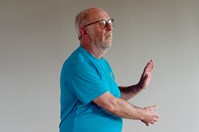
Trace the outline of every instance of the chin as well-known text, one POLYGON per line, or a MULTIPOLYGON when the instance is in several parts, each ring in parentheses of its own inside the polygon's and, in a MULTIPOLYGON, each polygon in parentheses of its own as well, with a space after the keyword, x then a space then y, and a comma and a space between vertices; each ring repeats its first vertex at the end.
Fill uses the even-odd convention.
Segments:
POLYGON ((105 50, 111 47, 112 43, 108 42, 107 44, 107 42, 103 44, 102 47, 104 50, 105 50))
POLYGON ((111 47, 112 46, 112 42, 111 41, 108 45, 108 47, 111 47))
POLYGON ((106 48, 110 48, 112 45, 112 43, 110 42, 106 44, 106 48))

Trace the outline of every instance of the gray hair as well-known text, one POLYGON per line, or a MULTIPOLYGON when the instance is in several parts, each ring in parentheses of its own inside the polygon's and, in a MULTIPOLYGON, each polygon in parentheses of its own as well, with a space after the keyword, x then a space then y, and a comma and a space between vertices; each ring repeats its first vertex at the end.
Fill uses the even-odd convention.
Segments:
POLYGON ((82 11, 78 14, 77 15, 75 19, 75 25, 76 31, 78 34, 78 39, 80 40, 82 37, 80 33, 80 27, 86 24, 86 23, 89 19, 89 10, 87 9, 83 11, 82 11))

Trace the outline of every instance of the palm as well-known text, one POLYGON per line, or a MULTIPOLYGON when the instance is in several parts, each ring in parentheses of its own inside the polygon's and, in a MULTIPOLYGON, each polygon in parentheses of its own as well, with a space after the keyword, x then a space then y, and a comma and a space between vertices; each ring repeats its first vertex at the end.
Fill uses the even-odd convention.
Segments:
POLYGON ((149 84, 151 79, 153 68, 154 68, 154 64, 152 60, 150 60, 145 67, 141 77, 139 83, 138 83, 141 88, 145 88, 148 87, 149 84))

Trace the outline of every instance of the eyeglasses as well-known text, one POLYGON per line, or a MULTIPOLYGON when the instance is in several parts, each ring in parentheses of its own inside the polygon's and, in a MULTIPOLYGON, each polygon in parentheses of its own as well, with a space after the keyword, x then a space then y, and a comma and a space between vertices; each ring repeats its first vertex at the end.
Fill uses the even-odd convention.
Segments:
POLYGON ((114 19, 113 18, 109 19, 107 21, 103 19, 92 23, 88 24, 82 27, 86 27, 89 26, 93 24, 99 23, 99 24, 102 28, 106 28, 108 25, 108 24, 112 26, 113 28, 114 23, 114 19))

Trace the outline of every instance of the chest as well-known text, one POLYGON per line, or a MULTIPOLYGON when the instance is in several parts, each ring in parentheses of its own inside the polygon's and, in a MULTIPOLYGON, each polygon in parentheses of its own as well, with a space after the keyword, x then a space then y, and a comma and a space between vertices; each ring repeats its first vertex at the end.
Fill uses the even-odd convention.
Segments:
POLYGON ((117 97, 120 97, 120 91, 114 77, 113 71, 110 69, 111 68, 105 65, 97 65, 96 68, 97 74, 100 79, 103 83, 109 90, 110 93, 117 97))

